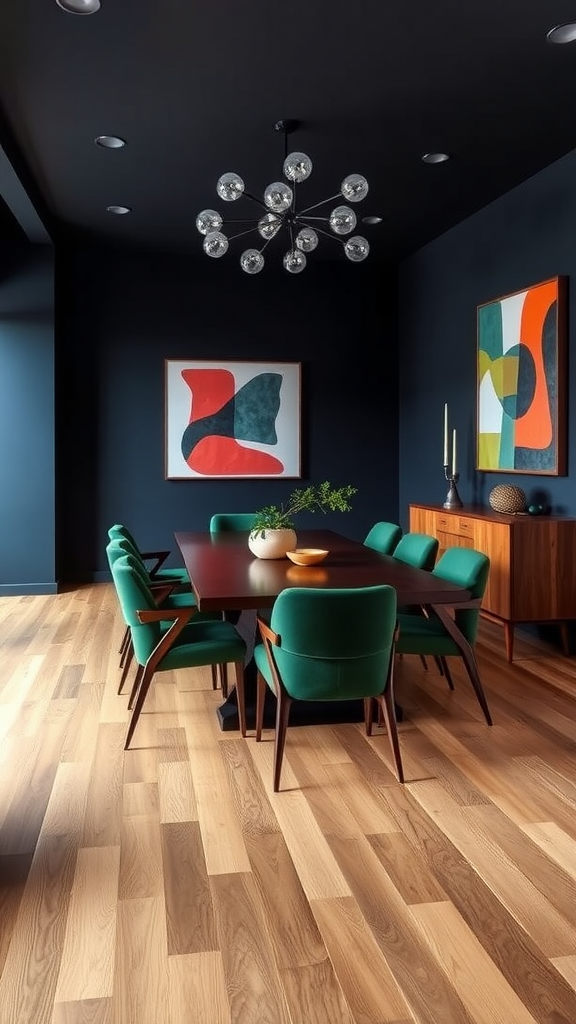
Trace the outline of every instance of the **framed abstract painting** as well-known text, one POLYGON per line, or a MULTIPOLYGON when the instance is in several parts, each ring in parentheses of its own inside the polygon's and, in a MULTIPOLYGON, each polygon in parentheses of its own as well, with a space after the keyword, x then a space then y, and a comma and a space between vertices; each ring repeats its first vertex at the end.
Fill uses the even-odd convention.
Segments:
POLYGON ((556 277, 478 306, 477 317, 477 469, 483 471, 548 475, 566 475, 566 411, 567 389, 566 353, 567 337, 567 278, 556 277))
POLYGON ((165 360, 165 475, 167 479, 257 478, 300 478, 301 367, 299 363, 165 360))

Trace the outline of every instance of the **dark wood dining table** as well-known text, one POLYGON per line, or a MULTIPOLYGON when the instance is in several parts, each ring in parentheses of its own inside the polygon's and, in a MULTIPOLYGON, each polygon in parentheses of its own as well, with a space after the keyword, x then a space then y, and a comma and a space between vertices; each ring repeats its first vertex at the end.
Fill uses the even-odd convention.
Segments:
MULTIPOLYGON (((188 572, 200 611, 252 612, 248 619, 254 629, 256 609, 270 608, 281 591, 287 587, 300 586, 325 587, 358 587, 387 584, 395 588, 399 605, 453 605, 469 600, 469 592, 461 587, 393 558, 330 530, 298 530, 298 548, 323 548, 330 553, 322 563, 312 566, 297 566, 288 559, 262 559, 254 557, 248 546, 248 532, 234 531, 213 534, 208 531, 176 531, 175 539, 188 572)), ((338 721, 360 720, 362 716, 361 702, 355 702, 355 712, 348 706, 352 702, 331 702, 329 708, 324 704, 319 707, 304 702, 294 702, 291 719, 294 723, 323 720, 338 721)), ((238 728, 234 690, 218 711, 222 729, 238 728)), ((255 704, 255 680, 252 663, 247 665, 246 691, 247 717, 250 722, 255 704)))

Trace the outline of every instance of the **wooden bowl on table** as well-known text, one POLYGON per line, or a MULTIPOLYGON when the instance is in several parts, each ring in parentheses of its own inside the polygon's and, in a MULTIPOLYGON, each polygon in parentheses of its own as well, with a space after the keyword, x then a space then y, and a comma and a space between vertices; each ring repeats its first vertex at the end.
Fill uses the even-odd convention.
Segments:
POLYGON ((303 566, 315 565, 323 561, 329 553, 328 550, 311 548, 300 548, 285 552, 287 556, 293 563, 303 566))

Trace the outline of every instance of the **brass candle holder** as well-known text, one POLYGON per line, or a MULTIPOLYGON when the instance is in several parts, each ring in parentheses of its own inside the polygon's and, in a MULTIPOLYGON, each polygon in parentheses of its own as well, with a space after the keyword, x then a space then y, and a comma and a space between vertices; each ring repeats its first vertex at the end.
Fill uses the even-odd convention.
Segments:
POLYGON ((445 480, 449 483, 449 488, 443 506, 446 509, 454 509, 463 507, 463 503, 458 493, 457 486, 456 486, 459 479, 459 473, 450 473, 450 466, 447 464, 444 465, 445 480))

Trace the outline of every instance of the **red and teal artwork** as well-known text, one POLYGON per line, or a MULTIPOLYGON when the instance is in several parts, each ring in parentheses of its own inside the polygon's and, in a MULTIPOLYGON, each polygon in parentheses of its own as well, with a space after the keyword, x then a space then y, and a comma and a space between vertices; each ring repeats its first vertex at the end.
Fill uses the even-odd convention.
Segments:
POLYGON ((192 478, 300 477, 300 363, 219 362, 166 360, 166 477, 174 479, 192 478))
POLYGON ((478 383, 477 470, 560 475, 566 473, 566 413, 565 409, 566 377, 565 359, 566 329, 565 278, 557 277, 479 306, 477 320, 478 383))

